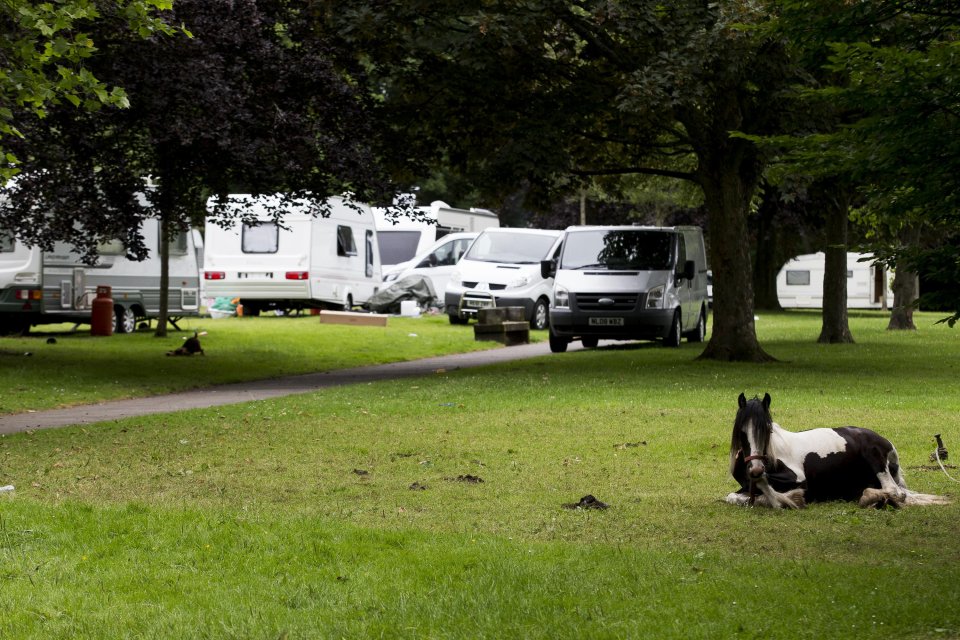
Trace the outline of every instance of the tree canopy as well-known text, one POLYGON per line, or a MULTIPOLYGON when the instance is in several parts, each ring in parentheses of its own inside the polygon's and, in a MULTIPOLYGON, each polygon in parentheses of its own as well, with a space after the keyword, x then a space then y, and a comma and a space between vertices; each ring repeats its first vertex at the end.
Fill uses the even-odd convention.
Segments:
POLYGON ((16 111, 17 125, 25 137, 12 141, 24 170, 6 190, 10 196, 0 207, 0 223, 28 244, 49 248, 54 240, 69 241, 93 260, 100 242, 120 238, 131 255, 142 258, 147 252, 137 226, 144 217, 159 217, 169 232, 203 219, 207 197, 239 190, 255 194, 281 192, 288 198, 313 198, 321 214, 325 197, 349 192, 362 201, 389 201, 395 189, 382 168, 375 146, 378 136, 368 93, 361 90, 363 70, 286 2, 239 0, 229 3, 179 0, 167 19, 181 23, 193 34, 191 38, 160 33, 141 40, 115 25, 99 21, 96 36, 101 54, 87 63, 105 83, 124 87, 130 104, 126 109, 77 110, 60 104, 40 116, 28 108, 16 111))
POLYGON ((957 36, 960 16, 955 3, 943 0, 888 1, 852 4, 785 0, 778 28, 805 49, 809 64, 818 65, 819 85, 802 93, 810 105, 827 105, 831 112, 845 114, 841 120, 829 120, 794 137, 774 140, 786 151, 785 159, 809 171, 845 176, 856 189, 861 204, 853 215, 870 233, 869 249, 899 270, 932 275, 942 288, 924 297, 955 310, 949 321, 952 325, 960 316, 960 212, 960 62, 957 36))
POLYGON ((503 199, 521 189, 531 206, 545 206, 559 196, 578 192, 596 178, 643 174, 692 181, 703 191, 711 237, 711 255, 716 293, 714 330, 704 357, 735 360, 767 360, 755 337, 746 218, 763 166, 763 158, 754 143, 729 135, 737 129, 761 134, 780 131, 790 104, 782 90, 797 79, 782 41, 741 27, 768 19, 765 7, 746 3, 658 2, 613 3, 604 1, 534 0, 493 2, 362 2, 338 13, 328 1, 326 17, 382 80, 385 113, 405 123, 411 154, 426 161, 445 161, 473 179, 486 195, 503 199))
POLYGON ((0 183, 16 173, 17 157, 8 148, 8 138, 24 135, 15 122, 15 109, 26 109, 42 117, 51 106, 66 103, 80 109, 97 110, 104 106, 126 107, 129 100, 123 87, 101 81, 86 64, 99 49, 91 33, 99 27, 98 23, 121 23, 132 34, 145 38, 157 33, 172 33, 173 29, 162 19, 162 11, 171 8, 173 0, 121 0, 111 3, 98 3, 91 0, 62 0, 56 3, 27 0, 6 0, 0 4, 0 29, 5 36, 0 41, 0 59, 4 60, 0 72, 0 183))

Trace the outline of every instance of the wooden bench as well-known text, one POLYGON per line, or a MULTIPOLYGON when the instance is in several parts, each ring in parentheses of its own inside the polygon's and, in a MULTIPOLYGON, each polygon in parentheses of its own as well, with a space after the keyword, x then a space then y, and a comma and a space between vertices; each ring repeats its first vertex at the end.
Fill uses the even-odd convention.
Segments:
POLYGON ((474 327, 475 341, 496 341, 509 346, 529 343, 529 322, 524 319, 524 307, 497 307, 478 310, 478 322, 474 327))

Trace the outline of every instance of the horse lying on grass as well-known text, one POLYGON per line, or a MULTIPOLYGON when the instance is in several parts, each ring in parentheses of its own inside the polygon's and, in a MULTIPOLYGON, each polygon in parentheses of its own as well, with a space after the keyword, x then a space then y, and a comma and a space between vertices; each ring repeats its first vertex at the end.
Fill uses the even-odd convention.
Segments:
POLYGON ((741 393, 731 441, 729 470, 742 489, 727 496, 726 501, 732 504, 776 507, 801 508, 808 502, 839 500, 858 501, 861 507, 949 504, 946 497, 913 492, 908 489, 903 478, 896 450, 888 440, 871 430, 857 427, 821 428, 798 432, 788 432, 772 421, 770 411, 771 397, 766 393, 762 401, 757 398, 749 400, 741 393))

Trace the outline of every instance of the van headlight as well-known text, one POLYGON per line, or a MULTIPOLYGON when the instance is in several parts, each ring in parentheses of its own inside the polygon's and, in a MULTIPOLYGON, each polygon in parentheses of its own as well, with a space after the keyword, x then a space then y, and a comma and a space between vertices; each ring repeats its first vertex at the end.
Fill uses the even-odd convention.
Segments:
POLYGON ((658 309, 663 307, 665 285, 660 285, 649 290, 647 294, 646 304, 646 308, 651 309, 658 309))
POLYGON ((388 273, 383 276, 383 282, 391 282, 397 279, 400 272, 398 271, 388 273))
POLYGON ((569 293, 567 289, 559 286, 555 288, 554 295, 554 308, 563 309, 569 309, 569 293))
POLYGON ((526 286, 530 283, 530 276, 521 276, 507 283, 507 288, 518 288, 526 286))

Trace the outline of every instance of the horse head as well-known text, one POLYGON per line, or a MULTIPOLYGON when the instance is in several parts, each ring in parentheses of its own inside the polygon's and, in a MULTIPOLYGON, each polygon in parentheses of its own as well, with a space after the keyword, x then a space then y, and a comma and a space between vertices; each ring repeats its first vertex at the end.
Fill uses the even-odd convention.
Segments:
POLYGON ((731 442, 730 461, 732 474, 738 455, 742 457, 747 469, 747 476, 752 479, 760 478, 765 472, 767 464, 773 462, 769 449, 770 439, 773 428, 773 423, 770 411, 771 397, 766 393, 761 401, 758 397, 748 400, 742 392, 738 397, 739 408, 735 419, 731 442))

